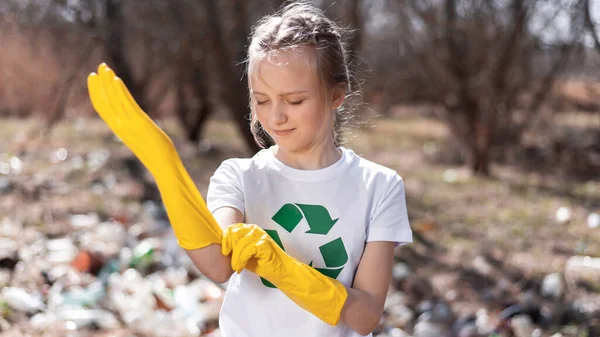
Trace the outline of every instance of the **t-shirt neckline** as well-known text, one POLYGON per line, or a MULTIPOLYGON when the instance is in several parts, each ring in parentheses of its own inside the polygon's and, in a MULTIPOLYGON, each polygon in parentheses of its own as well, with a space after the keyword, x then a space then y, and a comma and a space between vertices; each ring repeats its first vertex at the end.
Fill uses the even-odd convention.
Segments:
POLYGON ((338 147, 342 152, 342 154, 336 162, 324 168, 313 170, 306 170, 293 168, 285 164, 278 159, 273 152, 273 146, 264 150, 272 168, 273 169, 286 177, 294 180, 307 181, 320 181, 329 179, 341 173, 345 165, 350 163, 352 161, 351 150, 344 147, 338 147))

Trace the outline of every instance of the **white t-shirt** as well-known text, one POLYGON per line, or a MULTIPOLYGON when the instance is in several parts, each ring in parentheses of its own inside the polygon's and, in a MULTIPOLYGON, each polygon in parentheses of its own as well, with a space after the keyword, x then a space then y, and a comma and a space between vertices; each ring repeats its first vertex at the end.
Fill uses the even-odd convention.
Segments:
MULTIPOLYGON (((221 207, 227 206, 237 208, 245 217, 244 222, 258 225, 265 229, 288 254, 351 287, 366 241, 395 241, 397 246, 412 242, 412 233, 408 219, 402 178, 393 170, 367 160, 355 154, 352 150, 342 147, 342 157, 335 163, 326 168, 315 170, 298 170, 285 165, 275 157, 271 149, 264 149, 251 158, 237 158, 225 160, 211 177, 207 197, 207 208, 212 212, 221 207)), ((296 304, 281 292, 252 272, 244 270, 240 274, 234 273, 228 282, 219 320, 221 330, 225 337, 321 337, 354 337, 359 335, 341 322, 336 326, 330 326, 296 304)))

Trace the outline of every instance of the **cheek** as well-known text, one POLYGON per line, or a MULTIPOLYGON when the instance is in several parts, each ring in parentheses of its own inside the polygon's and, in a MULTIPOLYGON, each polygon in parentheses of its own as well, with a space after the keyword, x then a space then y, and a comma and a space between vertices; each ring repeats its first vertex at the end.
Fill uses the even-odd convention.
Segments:
POLYGON ((307 104, 301 108, 298 112, 299 119, 301 119, 303 124, 312 128, 321 127, 324 121, 323 116, 323 108, 321 105, 312 103, 314 104, 307 104))
POLYGON ((268 119, 268 114, 267 109, 264 109, 264 107, 261 107, 255 106, 253 111, 254 111, 255 116, 261 124, 262 125, 264 125, 265 124, 267 119, 268 119))

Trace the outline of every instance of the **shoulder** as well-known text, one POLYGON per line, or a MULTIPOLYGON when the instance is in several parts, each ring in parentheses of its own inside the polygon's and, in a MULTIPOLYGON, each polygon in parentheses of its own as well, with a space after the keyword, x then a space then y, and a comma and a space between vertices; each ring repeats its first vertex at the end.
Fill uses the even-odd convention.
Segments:
POLYGON ((353 156, 353 166, 360 174, 365 183, 369 185, 382 186, 386 186, 391 188, 396 185, 403 182, 402 176, 395 170, 363 157, 352 150, 348 150, 350 155, 353 156))
POLYGON ((244 174, 259 169, 266 167, 268 165, 267 158, 268 160, 266 150, 263 149, 256 153, 253 157, 249 158, 230 158, 223 161, 217 171, 221 170, 225 170, 235 172, 239 174, 244 174))

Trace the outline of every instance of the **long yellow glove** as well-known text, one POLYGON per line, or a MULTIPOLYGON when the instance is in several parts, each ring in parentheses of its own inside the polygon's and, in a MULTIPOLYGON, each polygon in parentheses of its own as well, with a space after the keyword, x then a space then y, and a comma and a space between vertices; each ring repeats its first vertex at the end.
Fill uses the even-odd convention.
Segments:
POLYGON ((92 104, 97 112, 110 128, 137 157, 151 173, 155 179, 166 209, 169 218, 180 246, 185 249, 197 249, 213 244, 221 244, 222 231, 214 218, 207 208, 205 202, 185 168, 171 140, 138 105, 122 81, 106 64, 102 63, 98 69, 98 74, 92 72, 88 77, 88 88, 92 104))
POLYGON ((261 228, 255 225, 238 223, 230 226, 223 232, 222 253, 226 255, 232 254, 232 269, 239 273, 245 268, 268 280, 299 306, 313 314, 330 325, 337 325, 340 319, 342 310, 348 295, 345 286, 339 281, 324 275, 314 268, 299 261, 290 256, 261 228))

